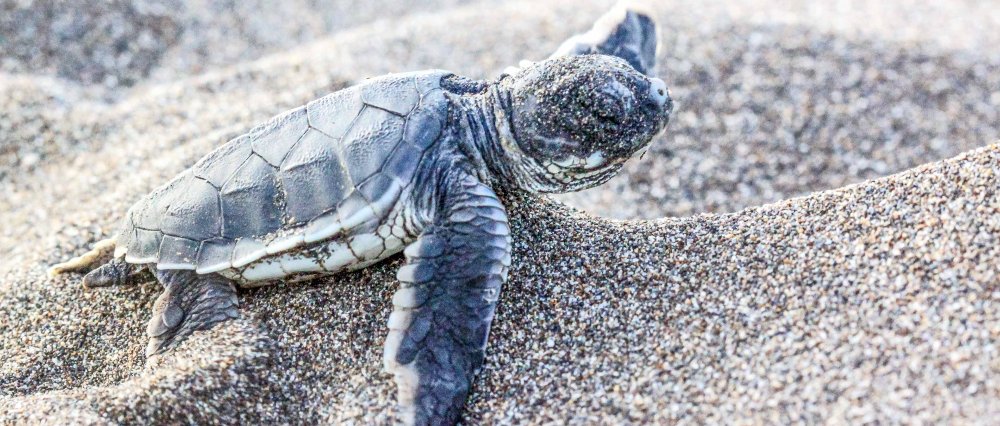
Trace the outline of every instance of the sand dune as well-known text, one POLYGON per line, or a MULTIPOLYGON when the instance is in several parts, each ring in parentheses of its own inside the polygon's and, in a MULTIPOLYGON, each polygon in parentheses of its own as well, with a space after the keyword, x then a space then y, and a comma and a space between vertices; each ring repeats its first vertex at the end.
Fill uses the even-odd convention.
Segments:
MULTIPOLYGON (((514 267, 502 297, 485 369, 469 403, 468 422, 747 422, 907 420, 974 422, 999 414, 997 284, 1000 280, 1000 145, 988 145, 1000 137, 1000 56, 995 52, 997 13, 980 2, 898 2, 875 5, 859 2, 827 6, 764 2, 741 5, 660 2, 655 6, 663 27, 660 66, 679 103, 675 120, 646 156, 605 187, 559 198, 590 214, 533 195, 506 193, 515 235, 514 267), (610 220, 592 214, 648 220, 610 220)), ((129 86, 93 87, 28 62, 8 66, 0 84, 0 338, 0 422, 76 421, 86 423, 253 420, 383 422, 391 412, 392 380, 381 371, 381 348, 398 259, 355 274, 241 292, 244 319, 192 339, 155 365, 144 365, 145 325, 158 285, 84 292, 77 276, 46 278, 44 268, 109 235, 130 203, 216 146, 268 116, 374 74, 434 67, 485 78, 522 58, 538 59, 604 11, 609 4, 562 1, 527 7, 525 3, 473 4, 436 11, 429 5, 397 18, 359 10, 357 20, 317 20, 309 31, 264 42, 209 54, 226 37, 185 34, 129 86), (206 54, 204 69, 191 66, 206 54)), ((210 19, 193 5, 179 24, 234 21, 246 11, 210 19)))

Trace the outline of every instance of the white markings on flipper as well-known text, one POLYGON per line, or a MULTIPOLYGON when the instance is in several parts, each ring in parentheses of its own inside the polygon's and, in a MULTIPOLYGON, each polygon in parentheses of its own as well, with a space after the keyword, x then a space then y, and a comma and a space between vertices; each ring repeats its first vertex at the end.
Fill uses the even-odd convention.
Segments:
POLYGON ((411 316, 408 312, 400 310, 396 310, 391 313, 389 317, 388 324, 388 328, 391 330, 406 330, 410 326, 411 320, 411 316))
POLYGON ((412 264, 408 264, 403 266, 398 270, 397 275, 397 280, 405 282, 416 282, 417 277, 416 274, 417 266, 412 264))
POLYGON ((415 408, 416 395, 419 384, 419 376, 415 366, 415 360, 405 365, 397 362, 397 356, 405 334, 412 321, 412 310, 401 305, 412 305, 416 298, 413 288, 401 288, 393 295, 394 310, 390 315, 388 323, 389 331, 384 345, 383 360, 384 370, 394 376, 394 381, 397 386, 397 418, 404 424, 413 424, 416 415, 415 408))
MULTIPOLYGON (((395 310, 389 315, 388 326, 389 331, 384 345, 383 362, 385 371, 392 374, 397 387, 397 419, 405 424, 412 424, 415 420, 415 407, 416 395, 419 384, 419 376, 415 366, 415 360, 405 365, 397 362, 397 357, 407 329, 411 326, 414 308, 421 306, 426 300, 419 287, 414 287, 410 283, 417 281, 416 264, 407 264, 400 268, 396 276, 401 282, 401 286, 394 294, 392 300, 395 310)), ((413 243, 407 248, 407 252, 419 249, 419 243, 413 243)))
POLYGON ((432 257, 440 255, 444 252, 444 241, 440 238, 433 235, 427 235, 411 244, 404 250, 404 254, 408 257, 432 257))
POLYGON ((404 337, 403 330, 390 330, 386 339, 383 352, 384 370, 393 375, 397 390, 397 418, 402 424, 409 425, 415 423, 416 411, 415 403, 419 380, 419 376, 415 366, 415 361, 405 365, 395 362, 396 355, 404 337))
POLYGON ((392 303, 398 308, 415 308, 421 306, 426 301, 426 297, 420 294, 418 288, 414 287, 403 287, 396 291, 392 299, 392 303))

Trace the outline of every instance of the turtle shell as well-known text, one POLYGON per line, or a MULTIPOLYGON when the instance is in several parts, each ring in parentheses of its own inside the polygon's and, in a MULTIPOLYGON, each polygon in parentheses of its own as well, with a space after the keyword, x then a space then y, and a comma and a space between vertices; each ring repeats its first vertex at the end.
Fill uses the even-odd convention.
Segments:
POLYGON ((403 189, 410 183, 425 151, 438 139, 447 114, 447 103, 439 81, 450 73, 441 70, 382 76, 339 91, 282 114, 219 147, 165 185, 153 191, 130 209, 117 237, 116 255, 131 263, 156 264, 158 269, 190 269, 202 274, 243 267, 264 257, 331 239, 336 236, 374 229, 398 202, 403 189))

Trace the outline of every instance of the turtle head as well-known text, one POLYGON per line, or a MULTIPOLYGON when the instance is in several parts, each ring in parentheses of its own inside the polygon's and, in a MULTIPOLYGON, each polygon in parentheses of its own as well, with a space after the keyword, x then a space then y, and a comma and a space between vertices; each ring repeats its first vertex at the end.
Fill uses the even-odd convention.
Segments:
POLYGON ((642 75, 620 58, 597 54, 560 57, 532 64, 501 80, 509 94, 509 103, 504 110, 508 117, 509 130, 500 132, 502 144, 513 164, 511 168, 519 185, 525 189, 537 192, 568 192, 599 185, 614 176, 628 159, 645 148, 667 124, 673 104, 663 80, 642 75))

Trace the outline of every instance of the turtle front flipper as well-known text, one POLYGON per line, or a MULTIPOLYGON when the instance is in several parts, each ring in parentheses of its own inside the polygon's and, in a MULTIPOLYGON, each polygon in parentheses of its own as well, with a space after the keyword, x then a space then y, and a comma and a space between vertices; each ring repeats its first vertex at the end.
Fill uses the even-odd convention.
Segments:
POLYGON ((651 14, 633 5, 618 5, 596 21, 591 30, 567 39, 549 58, 564 56, 588 54, 603 54, 622 58, 638 71, 648 76, 655 75, 657 46, 658 44, 656 23, 651 14))
POLYGON ((386 370, 394 375, 398 390, 398 419, 405 424, 454 424, 460 414, 476 373, 483 362, 488 333, 502 285, 505 280, 510 262, 510 234, 505 210, 492 190, 466 171, 450 174, 438 217, 405 252, 408 262, 398 273, 400 287, 393 297, 394 310, 389 319, 389 333, 385 344, 384 361, 386 370))
POLYGON ((239 316, 237 294, 232 281, 215 274, 200 275, 188 270, 160 270, 155 272, 156 277, 164 287, 164 291, 155 302, 153 309, 153 315, 147 327, 147 334, 150 339, 145 355, 150 356, 161 353, 182 341, 195 331, 208 329, 219 323, 239 316))

